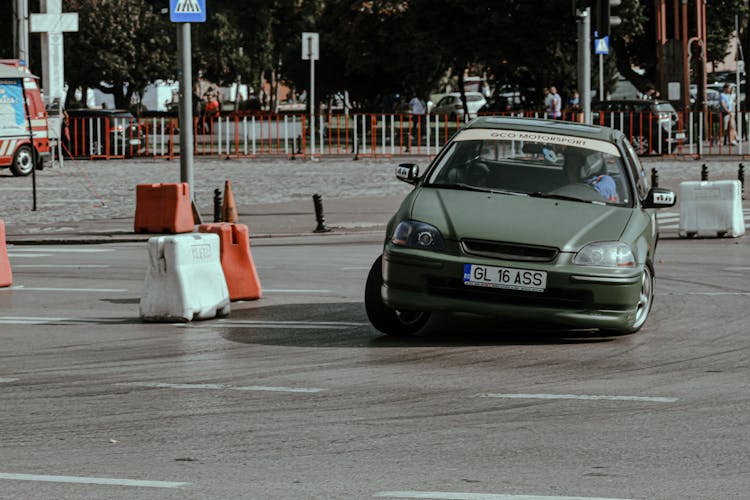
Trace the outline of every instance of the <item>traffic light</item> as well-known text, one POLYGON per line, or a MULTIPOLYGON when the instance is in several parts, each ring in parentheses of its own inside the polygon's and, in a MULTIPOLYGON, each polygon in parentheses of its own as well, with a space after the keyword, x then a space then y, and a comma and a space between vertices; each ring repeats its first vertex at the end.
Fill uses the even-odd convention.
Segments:
POLYGON ((611 15, 611 7, 617 7, 621 4, 621 0, 596 0, 593 9, 593 29, 599 38, 610 35, 610 27, 620 25, 622 21, 620 17, 611 15))

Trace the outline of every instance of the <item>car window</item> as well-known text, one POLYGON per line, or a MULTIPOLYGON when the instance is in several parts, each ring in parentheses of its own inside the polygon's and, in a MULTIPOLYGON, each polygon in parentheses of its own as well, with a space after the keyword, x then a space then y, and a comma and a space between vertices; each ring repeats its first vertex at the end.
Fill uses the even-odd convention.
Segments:
POLYGON ((480 95, 467 95, 467 101, 472 102, 480 101, 482 100, 482 96, 480 95))
POLYGON ((449 189, 471 189, 493 191, 509 194, 545 197, 561 197, 575 201, 598 202, 616 205, 629 205, 631 197, 620 151, 614 144, 605 141, 545 133, 540 134, 515 130, 470 129, 459 132, 427 174, 425 185, 449 189))
POLYGON ((443 96, 445 97, 441 98, 437 105, 438 106, 444 106, 450 103, 452 99, 452 97, 450 96, 443 96))
POLYGON ((655 111, 664 112, 668 112, 672 113, 675 112, 675 109, 671 103, 656 103, 654 106, 655 111))
POLYGON ((623 141, 627 162, 630 166, 633 177, 636 183, 637 194, 641 200, 645 199, 651 187, 650 177, 646 175, 646 171, 635 150, 628 140, 623 141))

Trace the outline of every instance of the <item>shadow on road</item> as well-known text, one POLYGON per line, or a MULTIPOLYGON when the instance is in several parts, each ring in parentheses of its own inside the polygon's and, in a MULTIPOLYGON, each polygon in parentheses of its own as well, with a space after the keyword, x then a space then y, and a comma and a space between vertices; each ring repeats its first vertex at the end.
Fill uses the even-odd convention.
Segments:
POLYGON ((370 325, 362 303, 310 303, 261 307, 231 312, 230 318, 225 319, 218 333, 227 340, 239 343, 307 347, 374 347, 378 348, 405 347, 436 347, 443 346, 585 344, 614 341, 616 337, 602 337, 594 330, 565 330, 544 325, 510 324, 497 318, 460 314, 435 314, 419 335, 408 337, 394 337, 383 334, 370 325))

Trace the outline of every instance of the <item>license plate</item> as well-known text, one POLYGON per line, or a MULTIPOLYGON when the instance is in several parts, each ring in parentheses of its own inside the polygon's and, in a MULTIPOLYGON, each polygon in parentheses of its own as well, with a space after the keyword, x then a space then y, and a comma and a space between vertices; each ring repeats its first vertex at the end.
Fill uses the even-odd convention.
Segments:
POLYGON ((464 285, 518 290, 538 292, 544 292, 546 288, 547 276, 547 272, 532 270, 500 267, 471 264, 465 264, 463 279, 464 285))
POLYGON ((683 140, 686 139, 686 133, 678 132, 679 133, 675 133, 675 139, 679 140, 683 140))

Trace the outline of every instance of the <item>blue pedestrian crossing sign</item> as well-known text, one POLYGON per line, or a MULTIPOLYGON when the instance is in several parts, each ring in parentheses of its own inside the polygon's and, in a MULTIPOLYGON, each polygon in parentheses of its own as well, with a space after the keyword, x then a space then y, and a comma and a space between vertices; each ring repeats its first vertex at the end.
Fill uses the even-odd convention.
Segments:
POLYGON ((170 20, 173 22, 181 23, 206 22, 206 0, 170 0, 170 20))
POLYGON ((595 38, 595 54, 608 54, 609 52, 610 43, 609 36, 605 36, 601 38, 595 38))

